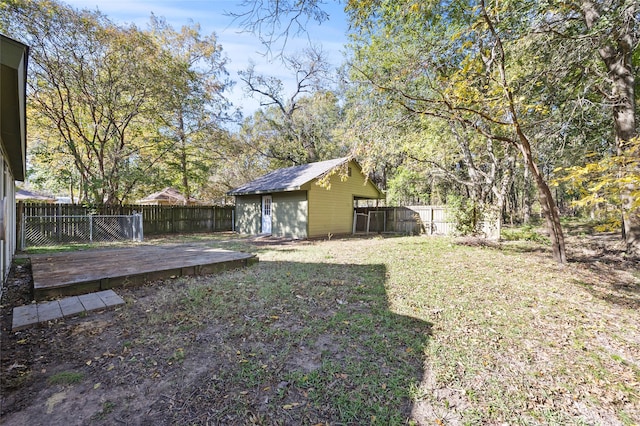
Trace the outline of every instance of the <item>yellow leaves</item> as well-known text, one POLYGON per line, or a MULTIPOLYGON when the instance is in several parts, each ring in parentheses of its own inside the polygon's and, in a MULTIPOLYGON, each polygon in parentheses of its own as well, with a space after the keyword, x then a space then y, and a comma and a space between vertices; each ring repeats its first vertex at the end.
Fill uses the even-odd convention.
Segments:
POLYGON ((451 42, 454 42, 461 38, 464 33, 461 31, 456 31, 451 34, 450 39, 451 42))
MULTIPOLYGON (((560 175, 550 182, 557 187, 562 184, 580 198, 572 203, 576 206, 581 207, 610 203, 619 207, 621 202, 620 195, 623 188, 636 188, 631 195, 637 200, 640 186, 640 159, 634 154, 640 145, 640 141, 636 138, 627 144, 627 150, 624 155, 616 156, 606 156, 599 160, 588 163, 582 166, 576 166, 556 169, 553 173, 560 175)), ((590 152, 584 157, 595 160, 596 153, 590 152)), ((632 206, 632 208, 637 208, 640 204, 632 206)))
POLYGON ((283 407, 282 408, 286 410, 291 410, 303 404, 301 403, 296 402, 292 403, 283 405, 283 407))

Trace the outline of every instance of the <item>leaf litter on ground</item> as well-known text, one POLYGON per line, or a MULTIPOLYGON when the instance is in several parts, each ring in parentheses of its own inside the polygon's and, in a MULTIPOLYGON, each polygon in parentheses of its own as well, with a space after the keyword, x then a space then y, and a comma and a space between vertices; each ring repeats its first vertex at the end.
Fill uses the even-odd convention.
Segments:
POLYGON ((404 237, 353 238, 253 245, 250 240, 227 236, 198 240, 212 246, 259 252, 259 265, 215 275, 167 280, 139 288, 120 290, 128 304, 124 308, 90 317, 60 321, 44 328, 15 333, 3 331, 3 416, 11 421, 47 419, 62 422, 72 414, 106 424, 112 421, 174 423, 279 424, 476 424, 480 423, 573 424, 636 424, 640 416, 640 287, 637 263, 591 261, 575 250, 570 265, 558 266, 544 247, 534 243, 511 242, 495 245, 460 243, 450 238, 404 237), (69 386, 50 414, 37 407, 59 391, 45 381, 60 371, 78 371, 88 380, 69 386), (71 410, 74 392, 86 399, 82 410, 71 410), (103 410, 108 396, 110 410, 103 410))

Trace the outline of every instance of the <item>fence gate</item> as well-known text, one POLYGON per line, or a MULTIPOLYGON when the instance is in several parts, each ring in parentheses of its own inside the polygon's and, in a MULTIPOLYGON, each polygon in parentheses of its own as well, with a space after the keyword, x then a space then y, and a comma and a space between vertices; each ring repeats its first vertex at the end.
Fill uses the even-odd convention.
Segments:
POLYGON ((365 233, 374 232, 380 233, 385 232, 391 232, 412 235, 422 234, 435 235, 448 235, 454 232, 455 226, 449 217, 446 206, 405 206, 403 207, 358 207, 354 209, 353 224, 353 233, 361 232, 365 233))
POLYGON ((111 242, 128 240, 137 241, 143 241, 143 222, 141 214, 137 213, 130 215, 66 215, 44 216, 24 216, 22 220, 21 239, 21 249, 36 246, 44 246, 73 243, 111 242))

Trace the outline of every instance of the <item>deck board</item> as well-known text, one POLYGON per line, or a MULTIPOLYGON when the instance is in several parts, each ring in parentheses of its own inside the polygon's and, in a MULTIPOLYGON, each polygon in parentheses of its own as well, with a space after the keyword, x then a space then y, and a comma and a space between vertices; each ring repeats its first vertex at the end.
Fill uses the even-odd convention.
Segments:
POLYGON ((31 255, 35 300, 42 300, 48 297, 75 295, 117 287, 141 285, 149 281, 184 275, 199 275, 249 265, 258 261, 254 254, 213 248, 202 245, 183 245, 174 244, 158 246, 144 245, 132 247, 112 249, 100 249, 51 254, 31 255))

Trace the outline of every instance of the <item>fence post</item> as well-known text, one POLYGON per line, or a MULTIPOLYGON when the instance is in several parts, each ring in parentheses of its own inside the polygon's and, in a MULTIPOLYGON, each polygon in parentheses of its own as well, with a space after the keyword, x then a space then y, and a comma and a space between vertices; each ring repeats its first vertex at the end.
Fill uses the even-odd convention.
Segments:
POLYGON ((397 207, 393 207, 388 211, 392 213, 392 216, 388 216, 389 231, 395 233, 399 232, 398 231, 398 211, 397 207))
POLYGON ((20 245, 17 249, 22 251, 22 240, 21 233, 23 225, 22 223, 24 215, 24 203, 18 200, 16 210, 16 227, 15 231, 17 236, 16 241, 20 245))
POLYGON ((357 215, 357 211, 354 207, 353 221, 352 232, 352 234, 354 234, 356 233, 357 215))
POLYGON ((134 241, 142 242, 144 237, 143 236, 143 218, 141 213, 137 213, 134 209, 133 216, 132 224, 133 229, 132 232, 134 241))
POLYGON ((434 230, 435 226, 434 224, 435 218, 433 205, 430 209, 430 235, 433 235, 434 230))
POLYGON ((23 216, 21 223, 21 245, 20 249, 23 250, 25 249, 26 239, 25 235, 26 231, 26 223, 25 225, 26 218, 23 216))
POLYGON ((62 219, 62 213, 61 208, 62 210, 62 204, 58 204, 56 211, 56 233, 57 241, 61 243, 61 239, 62 219))
POLYGON ((93 240, 93 215, 88 215, 89 221, 89 231, 90 241, 92 244, 93 240))

